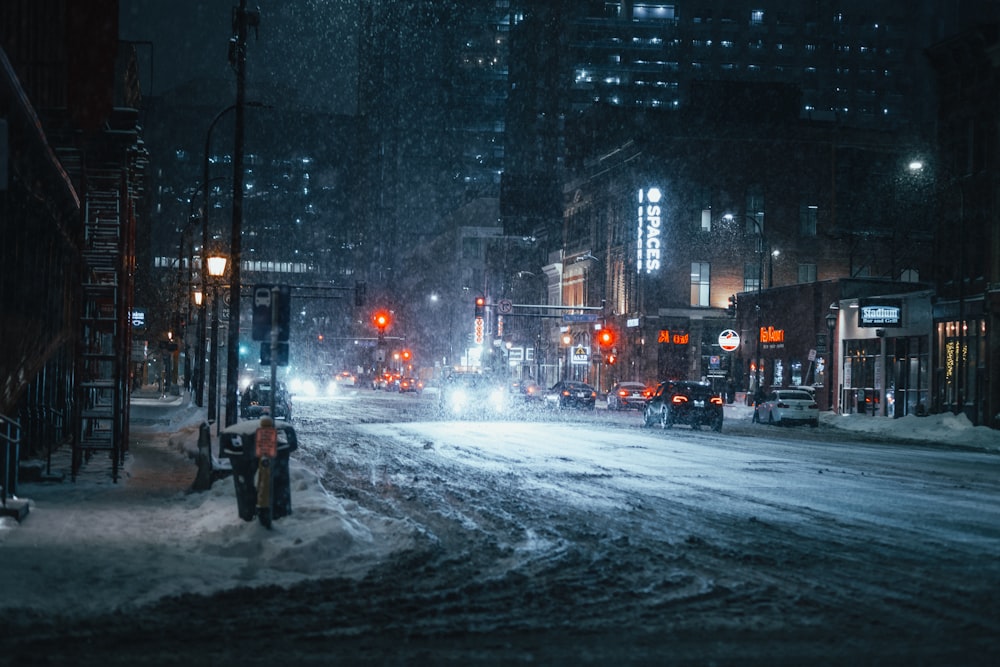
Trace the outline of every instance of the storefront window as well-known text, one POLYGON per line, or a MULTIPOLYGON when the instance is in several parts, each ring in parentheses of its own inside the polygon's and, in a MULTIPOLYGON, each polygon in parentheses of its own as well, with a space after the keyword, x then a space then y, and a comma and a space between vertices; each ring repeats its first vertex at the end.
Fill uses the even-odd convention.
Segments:
POLYGON ((793 360, 790 362, 791 378, 790 384, 793 386, 799 386, 803 384, 803 374, 802 376, 803 365, 801 361, 797 360, 793 360))
POLYGON ((937 328, 940 364, 939 373, 942 380, 939 384, 938 395, 941 410, 954 412, 967 410, 976 405, 976 379, 977 369, 984 358, 985 348, 985 336, 980 335, 984 325, 980 319, 938 323, 937 328))

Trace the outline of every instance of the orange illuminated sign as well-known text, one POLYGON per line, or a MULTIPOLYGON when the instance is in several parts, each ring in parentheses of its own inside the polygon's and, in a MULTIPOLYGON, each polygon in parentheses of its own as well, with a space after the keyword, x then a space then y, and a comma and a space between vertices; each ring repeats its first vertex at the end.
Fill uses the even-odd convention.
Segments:
POLYGON ((675 331, 672 333, 668 330, 659 330, 658 337, 658 343, 678 345, 687 345, 690 341, 690 336, 689 332, 683 331, 675 331))
POLYGON ((784 343, 785 339, 785 333, 783 329, 776 329, 772 326, 760 327, 760 337, 759 339, 761 343, 784 343))

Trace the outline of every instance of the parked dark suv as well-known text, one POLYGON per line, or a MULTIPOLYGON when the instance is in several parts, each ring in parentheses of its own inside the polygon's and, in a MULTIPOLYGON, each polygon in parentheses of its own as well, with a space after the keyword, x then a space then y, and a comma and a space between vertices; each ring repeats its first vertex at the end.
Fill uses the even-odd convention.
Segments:
MULTIPOLYGON (((241 419, 258 419, 270 413, 271 395, 271 383, 269 379, 257 379, 248 386, 241 396, 240 403, 241 419)), ((291 419, 292 408, 291 397, 284 383, 278 380, 275 396, 275 419, 279 418, 287 420, 291 419)))
POLYGON ((658 424, 664 429, 671 428, 676 424, 684 424, 698 430, 703 424, 715 431, 721 431, 723 420, 723 400, 720 394, 714 392, 709 384, 692 381, 680 381, 670 380, 659 383, 651 399, 644 409, 644 426, 658 424))

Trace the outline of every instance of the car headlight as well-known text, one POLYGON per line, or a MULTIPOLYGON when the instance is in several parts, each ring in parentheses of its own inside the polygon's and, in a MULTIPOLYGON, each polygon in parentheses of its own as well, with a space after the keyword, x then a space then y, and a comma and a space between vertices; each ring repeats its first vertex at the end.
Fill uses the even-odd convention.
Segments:
POLYGON ((467 393, 464 389, 456 389, 451 392, 449 396, 449 405, 453 411, 459 411, 465 407, 469 401, 469 397, 467 393))
POLYGON ((293 393, 300 394, 307 396, 315 396, 317 393, 316 383, 311 380, 297 378, 290 381, 289 386, 293 393))

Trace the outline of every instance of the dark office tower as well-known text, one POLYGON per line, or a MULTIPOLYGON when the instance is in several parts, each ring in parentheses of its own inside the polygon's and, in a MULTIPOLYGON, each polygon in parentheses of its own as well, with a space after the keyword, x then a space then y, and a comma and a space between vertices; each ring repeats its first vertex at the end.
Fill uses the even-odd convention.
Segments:
POLYGON ((562 168, 564 120, 567 107, 565 98, 569 88, 567 50, 569 43, 566 27, 575 2, 559 0, 543 3, 514 0, 511 12, 511 50, 507 120, 506 157, 500 202, 505 234, 557 238, 562 216, 562 168))
POLYGON ((399 272, 399 258, 425 238, 440 233, 444 216, 470 199, 498 196, 504 149, 504 112, 506 95, 508 2, 504 1, 462 0, 420 0, 409 2, 386 0, 361 0, 359 110, 365 134, 363 178, 364 215, 371 234, 373 281, 391 281, 399 272))

